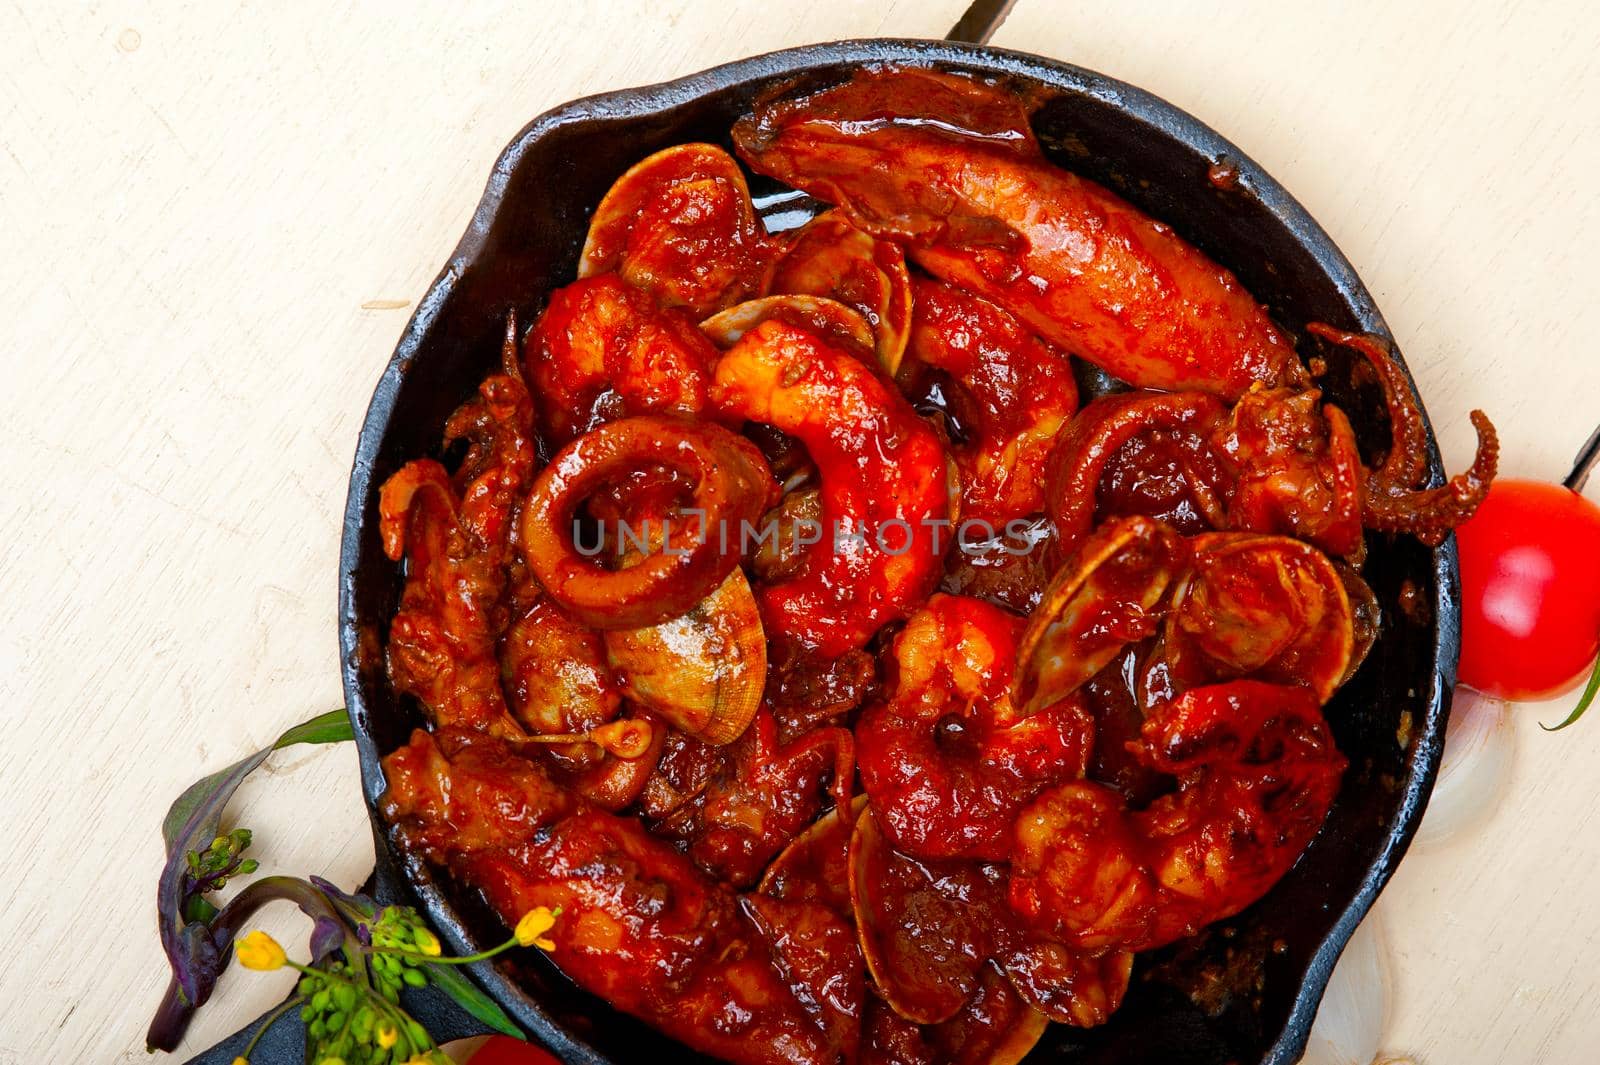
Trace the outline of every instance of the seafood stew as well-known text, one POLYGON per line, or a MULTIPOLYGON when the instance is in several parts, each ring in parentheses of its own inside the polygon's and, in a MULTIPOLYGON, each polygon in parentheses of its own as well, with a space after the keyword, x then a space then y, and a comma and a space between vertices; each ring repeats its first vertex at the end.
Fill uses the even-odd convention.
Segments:
POLYGON ((839 202, 795 233, 766 233, 729 153, 697 142, 646 157, 600 201, 576 274, 528 327, 507 323, 502 366, 446 424, 447 464, 420 458, 387 479, 381 498, 385 551, 407 561, 405 593, 386 637, 389 677, 419 701, 432 727, 388 758, 386 810, 403 852, 474 888, 508 916, 535 899, 564 905, 571 932, 554 959, 576 982, 699 1050, 732 1060, 1018 1060, 1049 1020, 1088 1029, 1112 1018, 1139 952, 1172 944, 1256 901, 1292 866, 1332 802, 1345 761, 1319 709, 1374 644, 1375 598, 1358 575, 1372 526, 1439 538, 1493 473, 1492 433, 1473 469, 1443 490, 1422 489, 1426 444, 1402 374, 1365 338, 1324 330, 1366 360, 1389 399, 1394 443, 1368 468, 1339 406, 1324 405, 1291 343, 1227 273, 1105 190, 1077 188, 1041 157, 1015 93, 968 79, 902 69, 766 104, 734 132, 745 163, 839 202), (1050 242, 1004 202, 963 202, 930 178, 941 217, 885 207, 882 188, 849 188, 852 175, 891 172, 872 153, 980 176, 981 187, 1045 188, 1067 218, 1126 211, 1136 258, 1179 292, 1175 312, 1124 298, 1029 254, 1050 242), (1022 523, 1030 551, 983 558, 959 538, 967 522, 1022 523), (1184 328, 1188 389, 1127 339, 1184 328), (1161 391, 1103 396, 1072 357, 1092 359, 1161 391), (747 550, 721 548, 707 532, 753 524, 781 535, 747 550), (1111 304, 1135 306, 1145 329, 1075 328, 1111 304), (809 518, 845 541, 783 542, 809 518), (1247 369, 1209 362, 1242 335, 1247 369), (1009 569, 1012 556, 1030 564, 996 583, 971 572, 1009 569), (879 113, 909 79, 923 87, 879 113))

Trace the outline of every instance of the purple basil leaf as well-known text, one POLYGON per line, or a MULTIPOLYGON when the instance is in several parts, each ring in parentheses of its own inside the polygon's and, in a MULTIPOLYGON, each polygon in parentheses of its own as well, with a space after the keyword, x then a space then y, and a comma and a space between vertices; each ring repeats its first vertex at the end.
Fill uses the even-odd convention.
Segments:
POLYGON ((301 743, 325 744, 354 739, 347 713, 341 709, 324 714, 288 729, 272 745, 224 769, 197 781, 182 793, 169 809, 161 827, 169 858, 177 851, 180 858, 198 842, 208 844, 216 836, 222 808, 245 777, 258 766, 274 750, 301 743), (212 803, 219 791, 223 792, 205 832, 194 831, 207 823, 193 821, 193 815, 212 803), (178 848, 179 837, 190 836, 188 846, 178 848))
POLYGON ((344 946, 348 929, 342 921, 330 916, 317 916, 314 921, 309 944, 312 964, 317 964, 344 946))
POLYGON ((158 882, 157 901, 159 936, 173 972, 173 985, 168 994, 178 993, 186 1010, 163 1007, 151 1032, 152 1045, 157 1047, 175 1025, 179 1034, 190 1012, 205 1002, 227 961, 231 935, 213 935, 209 923, 184 919, 190 903, 188 852, 207 847, 219 832, 222 812, 244 779, 264 762, 273 750, 301 743, 331 743, 354 738, 347 713, 339 709, 286 730, 272 745, 196 782, 183 792, 168 811, 162 826, 167 857, 158 882))
POLYGON ((367 918, 372 918, 376 907, 373 899, 366 894, 345 892, 329 881, 317 875, 307 877, 311 883, 334 901, 367 918))

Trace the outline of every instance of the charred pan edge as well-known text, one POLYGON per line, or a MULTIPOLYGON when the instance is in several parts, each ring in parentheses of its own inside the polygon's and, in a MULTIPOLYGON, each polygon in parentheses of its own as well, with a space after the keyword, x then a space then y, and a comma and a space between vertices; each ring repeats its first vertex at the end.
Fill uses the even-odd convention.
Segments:
MULTIPOLYGON (((713 90, 748 82, 785 79, 819 66, 880 63, 934 64, 983 75, 1011 75, 1110 104, 1209 157, 1236 160, 1241 182, 1314 259, 1344 299, 1353 319, 1347 326, 1389 338, 1385 322, 1348 260, 1302 206, 1247 155, 1200 121, 1151 94, 1091 71, 1024 53, 970 44, 892 39, 866 39, 807 46, 740 60, 674 81, 579 99, 544 113, 524 128, 497 160, 471 224, 413 315, 376 387, 357 443, 344 520, 339 579, 339 628, 342 681, 358 747, 364 790, 377 844, 379 880, 404 894, 404 880, 375 804, 385 785, 359 679, 362 621, 356 610, 357 572, 390 562, 364 556, 362 529, 377 517, 373 467, 389 428, 405 371, 422 347, 459 279, 481 256, 511 175, 532 145, 556 129, 576 124, 610 125, 655 117, 713 90)), ((1268 1065, 1289 1065, 1300 1057, 1332 968, 1354 930, 1396 868, 1418 826, 1439 767, 1459 649, 1460 625, 1456 546, 1453 537, 1433 554, 1436 626, 1430 684, 1413 743, 1385 846, 1311 959, 1288 1019, 1262 1061, 1268 1065)), ((568 1061, 585 1065, 611 1065, 609 1059, 565 1030, 500 968, 486 963, 473 967, 476 978, 518 1021, 568 1061)), ((469 939, 462 919, 437 885, 412 881, 410 886, 453 950, 464 953, 481 947, 469 939)), ((1425 412, 1430 484, 1443 483, 1443 471, 1433 430, 1425 412)))

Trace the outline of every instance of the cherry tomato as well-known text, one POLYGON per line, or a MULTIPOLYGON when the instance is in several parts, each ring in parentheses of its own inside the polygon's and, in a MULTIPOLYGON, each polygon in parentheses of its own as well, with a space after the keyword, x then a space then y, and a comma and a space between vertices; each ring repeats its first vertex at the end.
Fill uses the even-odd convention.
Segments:
POLYGON ((1571 689, 1587 674, 1600 649, 1600 507, 1562 485, 1520 480, 1497 480, 1475 515, 1458 529, 1463 606, 1460 681, 1489 695, 1517 701, 1545 699, 1571 689))
POLYGON ((560 1061, 548 1052, 533 1044, 505 1036, 492 1036, 468 1060, 467 1065, 560 1065, 560 1061))

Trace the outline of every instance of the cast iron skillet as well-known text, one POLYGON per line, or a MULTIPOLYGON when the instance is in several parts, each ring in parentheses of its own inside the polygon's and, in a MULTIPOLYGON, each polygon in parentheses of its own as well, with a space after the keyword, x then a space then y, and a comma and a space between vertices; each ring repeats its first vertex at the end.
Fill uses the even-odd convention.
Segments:
MULTIPOLYGON (((379 759, 423 723, 418 706, 391 691, 382 666, 387 623, 397 604, 401 575, 379 548, 377 487, 409 458, 438 454, 443 421, 496 363, 507 310, 531 322, 551 289, 571 281, 589 214, 613 179, 649 152, 684 141, 728 142, 729 128, 755 97, 787 84, 836 81, 863 63, 921 64, 1008 78, 1040 90, 1037 134, 1056 163, 1111 187, 1227 266, 1300 342, 1302 354, 1321 351, 1334 366, 1324 383, 1353 419, 1365 443, 1385 440, 1386 418, 1376 390, 1300 332, 1309 320, 1388 335, 1373 300, 1337 247, 1296 201, 1238 149, 1195 119, 1146 92, 1068 64, 993 48, 940 42, 864 40, 805 47, 747 59, 670 83, 596 96, 557 108, 534 120, 500 156, 470 227, 412 319, 376 389, 358 444, 345 519, 339 583, 342 673, 377 843, 379 889, 421 906, 454 951, 466 953, 503 938, 503 925, 470 893, 447 878, 409 880, 400 870, 375 807, 384 785, 379 759), (1237 167, 1237 184, 1221 189, 1207 181, 1208 168, 1221 159, 1237 167)), ((1352 766, 1323 831, 1296 868, 1260 903, 1194 940, 1141 959, 1126 1003, 1109 1024, 1089 1032, 1054 1025, 1029 1060, 1089 1063, 1287 1063, 1298 1059, 1331 968, 1349 936, 1397 865, 1420 818, 1437 770, 1457 658, 1459 621, 1454 541, 1432 552, 1410 540, 1373 536, 1366 575, 1385 607, 1382 634, 1368 662, 1328 708, 1334 731, 1352 766)), ((685 1059, 685 1049, 574 988, 539 956, 475 970, 484 987, 521 1025, 571 1063, 685 1059)), ((756 180, 752 189, 773 216, 776 187, 756 180)), ((1430 429, 1428 463, 1435 484, 1443 475, 1430 429)))

